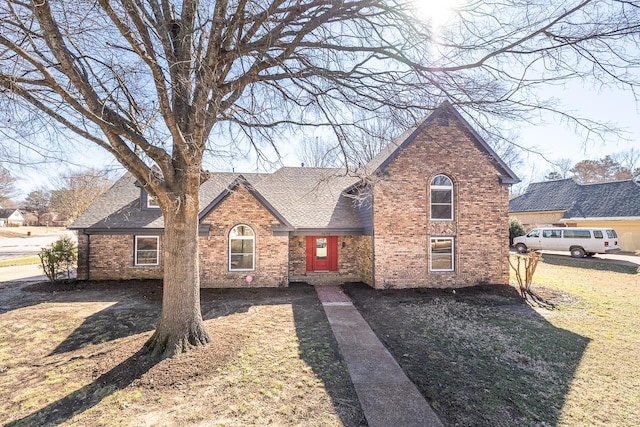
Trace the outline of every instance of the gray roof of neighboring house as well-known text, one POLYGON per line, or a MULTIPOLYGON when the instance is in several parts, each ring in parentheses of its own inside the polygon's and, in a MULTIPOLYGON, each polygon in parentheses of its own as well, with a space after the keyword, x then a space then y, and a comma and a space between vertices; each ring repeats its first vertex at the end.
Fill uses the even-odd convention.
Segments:
POLYGON ((22 214, 16 209, 8 208, 4 208, 6 209, 0 209, 0 218, 6 219, 16 212, 17 211, 22 217, 22 214))
POLYGON ((592 184, 579 184, 570 179, 534 183, 530 184, 525 193, 511 200, 509 207, 509 212, 528 212, 565 211, 563 218, 601 218, 624 217, 640 217, 640 184, 631 180, 592 184))

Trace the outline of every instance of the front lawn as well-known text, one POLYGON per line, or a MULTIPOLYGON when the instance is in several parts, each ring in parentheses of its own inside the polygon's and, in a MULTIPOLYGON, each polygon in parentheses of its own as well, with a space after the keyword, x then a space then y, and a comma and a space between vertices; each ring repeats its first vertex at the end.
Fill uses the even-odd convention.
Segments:
POLYGON ((538 426, 542 425, 593 426, 640 426, 640 275, 579 269, 540 263, 534 279, 534 290, 553 304, 556 308, 533 308, 521 302, 511 286, 486 286, 455 291, 425 290, 397 290, 375 291, 362 285, 345 287, 367 321, 421 391, 430 401, 446 425, 475 426, 538 426))
POLYGON ((56 425, 143 425, 216 426, 277 425, 358 426, 366 422, 322 308, 312 287, 296 286, 286 289, 228 290, 202 290, 203 318, 214 343, 173 359, 157 362, 138 352, 153 330, 160 306, 161 287, 158 282, 142 282, 90 284, 53 293, 50 285, 32 286, 30 290, 20 290, 18 285, 0 285, 0 424, 13 426, 56 425))

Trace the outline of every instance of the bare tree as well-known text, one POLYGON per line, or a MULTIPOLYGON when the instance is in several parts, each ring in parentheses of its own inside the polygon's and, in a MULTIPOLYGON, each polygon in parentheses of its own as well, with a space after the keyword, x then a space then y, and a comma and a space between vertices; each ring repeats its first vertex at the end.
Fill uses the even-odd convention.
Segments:
POLYGON ((631 174, 636 181, 640 181, 640 150, 634 148, 616 154, 613 157, 622 167, 627 169, 631 174))
POLYGON ((68 221, 72 221, 80 215, 102 194, 114 183, 109 176, 109 170, 104 170, 91 169, 79 172, 74 172, 61 176, 51 192, 50 209, 66 217, 68 221))
POLYGON ((0 206, 4 206, 9 202, 11 198, 15 196, 16 191, 15 184, 16 178, 5 168, 0 165, 0 206))
POLYGON ((561 158, 563 159, 553 160, 550 162, 553 166, 551 170, 547 174, 544 179, 547 180, 554 180, 565 179, 571 176, 571 171, 573 167, 573 160, 566 158, 561 158))
POLYGON ((343 152, 348 153, 349 130, 361 126, 352 111, 365 111, 372 118, 387 110, 400 111, 408 117, 419 117, 445 99, 465 108, 478 124, 497 116, 503 119, 523 118, 540 109, 563 115, 578 125, 599 131, 598 123, 564 113, 549 100, 538 100, 532 93, 537 85, 559 83, 571 78, 590 79, 598 84, 638 85, 632 76, 640 61, 635 49, 623 49, 638 44, 639 9, 634 1, 596 1, 508 0, 493 2, 473 2, 459 11, 457 24, 437 35, 402 0, 222 0, 203 2, 195 0, 98 0, 94 1, 6 0, 0 4, 0 101, 9 108, 0 108, 15 132, 33 144, 59 131, 56 148, 66 152, 76 143, 69 131, 109 151, 158 200, 165 220, 163 310, 155 333, 146 345, 155 352, 168 356, 211 340, 203 327, 199 303, 198 218, 198 188, 208 175, 201 168, 204 151, 251 145, 261 157, 268 151, 278 154, 277 142, 288 126, 325 126, 333 131, 343 152))
POLYGON ((317 137, 303 139, 297 147, 295 154, 303 166, 312 167, 320 167, 324 168, 329 167, 339 167, 341 166, 338 155, 340 148, 336 146, 332 146, 330 142, 326 139, 317 137))

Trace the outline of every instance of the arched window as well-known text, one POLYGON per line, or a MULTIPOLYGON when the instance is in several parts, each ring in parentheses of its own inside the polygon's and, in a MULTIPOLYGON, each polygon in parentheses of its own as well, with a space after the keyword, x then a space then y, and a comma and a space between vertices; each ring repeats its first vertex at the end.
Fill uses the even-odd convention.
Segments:
POLYGON ((229 234, 229 271, 250 271, 255 269, 255 234, 251 227, 242 224, 234 227, 229 234))
POLYGON ((430 186, 431 220, 453 220, 453 184, 450 178, 444 175, 437 175, 431 180, 430 186))

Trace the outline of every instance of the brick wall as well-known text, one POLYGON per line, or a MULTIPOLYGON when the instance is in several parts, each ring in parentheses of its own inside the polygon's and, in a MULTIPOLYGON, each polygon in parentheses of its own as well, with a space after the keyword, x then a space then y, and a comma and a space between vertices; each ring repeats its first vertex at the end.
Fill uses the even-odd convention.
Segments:
MULTIPOLYGON (((338 274, 362 277, 363 282, 368 276, 368 282, 371 283, 370 265, 371 267, 371 238, 368 236, 338 236, 338 274)), ((293 236, 290 238, 289 253, 289 273, 293 276, 303 276, 307 273, 306 268, 306 236, 293 236)))
POLYGON ((287 265, 289 246, 287 236, 280 236, 276 237, 272 235, 272 225, 280 223, 245 189, 241 187, 226 198, 203 222, 211 225, 209 237, 200 237, 200 257, 201 287, 274 287, 287 285, 287 265), (244 224, 250 226, 256 235, 255 242, 255 271, 233 272, 228 269, 228 255, 229 247, 228 238, 230 230, 238 224, 244 224), (251 284, 247 283, 246 278, 249 275, 253 277, 251 284))
POLYGON ((434 120, 386 167, 387 176, 374 185, 374 201, 375 288, 427 287, 449 287, 466 286, 482 283, 507 283, 509 274, 507 258, 508 252, 508 186, 500 184, 493 161, 484 150, 475 144, 462 125, 451 116, 447 122, 434 120), (429 186, 431 179, 438 174, 447 174, 454 183, 454 221, 430 221, 429 186), (454 237, 455 272, 431 272, 429 266, 430 237, 454 237))
MULTIPOLYGON (((95 280, 114 280, 163 278, 162 257, 162 237, 160 237, 160 266, 134 266, 134 235, 91 235, 90 240, 90 279, 95 280)), ((79 279, 86 279, 86 258, 87 236, 79 233, 78 238, 78 266, 77 273, 79 279)))
MULTIPOLYGON (((240 188, 219 205, 203 222, 211 224, 210 236, 199 238, 200 256, 201 287, 271 287, 287 285, 288 237, 273 237, 271 225, 279 223, 245 188, 240 188), (228 267, 228 236, 231 229, 238 224, 250 225, 256 235, 255 271, 231 272, 228 267), (254 278, 250 285, 246 280, 248 274, 254 278)), ((91 235, 90 275, 92 280, 121 279, 162 278, 163 274, 161 255, 160 265, 151 267, 133 266, 134 235, 91 235)), ((85 260, 87 236, 80 234, 78 238, 78 278, 86 278, 86 260, 85 260)))

